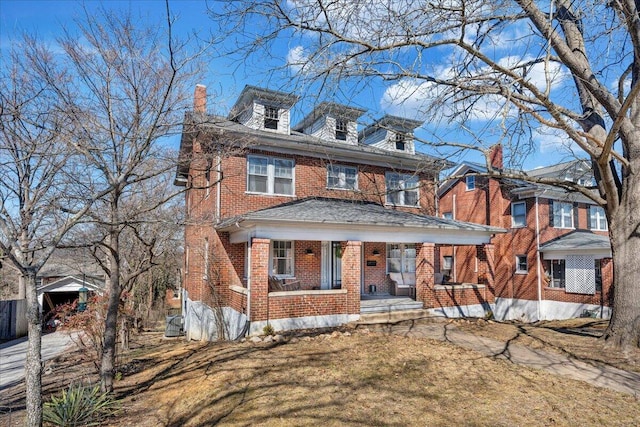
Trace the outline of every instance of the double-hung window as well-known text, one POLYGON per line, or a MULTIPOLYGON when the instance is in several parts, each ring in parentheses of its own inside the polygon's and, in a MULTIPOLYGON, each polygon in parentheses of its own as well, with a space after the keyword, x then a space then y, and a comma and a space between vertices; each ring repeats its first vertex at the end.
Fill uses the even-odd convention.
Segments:
POLYGON ((334 189, 339 189, 356 190, 358 187, 358 171, 356 167, 352 167, 339 165, 331 165, 327 165, 327 188, 334 189))
POLYGON ((292 277, 294 274, 294 247, 292 241, 272 241, 272 273, 277 276, 281 276, 292 277))
POLYGON ((528 271, 528 265, 527 256, 525 255, 516 255, 516 273, 523 274, 527 273, 528 271))
POLYGON ((573 219, 573 203, 553 202, 553 223, 554 227, 559 228, 574 228, 573 219))
POLYGON ((466 191, 470 191, 475 189, 475 175, 468 175, 465 178, 466 191))
POLYGON ((401 151, 405 151, 406 149, 406 140, 407 138, 405 134, 401 133, 396 133, 395 136, 395 149, 401 151))
POLYGON ((277 107, 265 106, 264 125, 264 129, 271 129, 278 130, 279 115, 279 111, 277 107))
POLYGON ((293 160, 256 156, 248 156, 247 179, 247 192, 270 194, 289 195, 294 195, 294 164, 293 160))
POLYGON ((418 206, 419 198, 419 180, 417 176, 394 173, 386 173, 386 182, 387 192, 386 201, 388 204, 405 206, 418 206))
POLYGON ((604 231, 608 230, 608 227, 605 212, 603 208, 599 206, 589 206, 590 226, 591 230, 599 230, 604 231))
POLYGON ((511 207, 512 221, 512 227, 522 227, 526 226, 526 202, 518 202, 516 203, 512 203, 511 207))
POLYGON ((337 121, 336 119, 335 139, 337 140, 346 141, 348 132, 348 125, 347 121, 338 119, 337 121))
POLYGON ((415 244, 403 244, 389 243, 387 246, 387 273, 415 273, 416 269, 416 251, 415 244))

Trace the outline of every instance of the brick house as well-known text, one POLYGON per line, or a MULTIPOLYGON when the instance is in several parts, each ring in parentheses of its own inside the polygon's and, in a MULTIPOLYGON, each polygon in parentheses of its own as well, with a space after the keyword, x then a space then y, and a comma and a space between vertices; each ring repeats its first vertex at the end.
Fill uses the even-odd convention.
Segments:
MULTIPOLYGON (((499 180, 480 176, 487 173, 486 166, 472 163, 462 163, 449 175, 462 178, 445 180, 438 189, 439 213, 442 217, 505 228, 507 232, 496 236, 491 240, 495 247, 495 316, 501 319, 521 319, 531 321, 571 318, 586 314, 585 309, 602 317, 610 317, 613 270, 605 211, 585 196, 556 187, 510 179, 499 180)), ((466 248, 453 245, 441 250, 440 254, 452 281, 477 281, 477 275, 471 267, 476 262, 474 253, 466 248)), ((559 179, 588 185, 594 179, 587 161, 574 161, 527 171, 528 176, 559 179)), ((496 145, 492 154, 493 168, 502 169, 502 148, 496 145)))
POLYGON ((357 121, 365 111, 333 103, 321 103, 295 126, 290 126, 291 108, 298 100, 295 95, 249 86, 245 87, 227 118, 206 113, 206 87, 196 86, 193 112, 186 113, 175 183, 185 187, 186 221, 183 284, 184 289, 183 310, 188 339, 212 339, 260 333, 267 324, 278 330, 340 325, 359 318, 369 298, 400 298, 410 303, 404 307, 425 308, 438 312, 455 305, 460 313, 473 310, 484 315, 487 302, 493 303, 493 248, 489 239, 504 229, 435 217, 435 181, 442 168, 451 167, 446 161, 415 152, 413 131, 421 123, 388 115, 358 131, 357 121), (483 283, 454 290, 438 283, 440 247, 454 244, 468 247, 479 256, 478 270, 486 272, 483 283))

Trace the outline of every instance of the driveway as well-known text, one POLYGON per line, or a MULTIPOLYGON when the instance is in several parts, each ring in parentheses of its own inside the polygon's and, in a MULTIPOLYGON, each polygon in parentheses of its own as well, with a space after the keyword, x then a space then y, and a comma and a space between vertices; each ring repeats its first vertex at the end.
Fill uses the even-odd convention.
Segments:
MULTIPOLYGON (((26 360, 27 346, 27 336, 19 339, 13 340, 0 345, 0 391, 23 381, 25 373, 24 368, 26 360)), ((67 349, 71 349, 75 346, 71 336, 65 331, 57 331, 42 336, 42 346, 41 357, 43 362, 54 358, 62 353, 67 349)))

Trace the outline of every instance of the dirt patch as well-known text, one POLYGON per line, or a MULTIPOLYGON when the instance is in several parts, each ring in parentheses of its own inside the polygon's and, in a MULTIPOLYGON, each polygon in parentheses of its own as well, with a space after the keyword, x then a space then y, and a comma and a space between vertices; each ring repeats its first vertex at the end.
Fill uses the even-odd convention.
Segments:
MULTIPOLYGON (((137 348, 130 352, 122 368, 123 378, 116 383, 116 391, 122 402, 123 412, 108 425, 119 426, 155 426, 246 425, 285 426, 315 425, 390 426, 420 425, 507 426, 517 425, 538 426, 608 425, 633 426, 640 417, 640 403, 633 397, 484 356, 441 341, 396 335, 361 328, 332 334, 290 335, 281 343, 198 343, 161 339, 159 334, 136 337, 137 348)), ((517 326, 494 323, 480 324, 466 323, 460 327, 485 335, 511 337, 517 326)), ((565 333, 549 327, 540 332, 529 331, 529 336, 515 337, 534 346, 542 342, 562 343, 565 333)), ((1 425, 21 425, 20 410, 13 412, 11 423, 0 417, 1 425)), ((600 348, 595 346, 589 357, 593 359, 600 348)), ((597 338, 591 337, 589 343, 597 343, 597 338)), ((59 361, 63 365, 71 361, 59 361)))
POLYGON ((525 345, 531 347, 562 354, 596 365, 606 365, 629 371, 640 372, 640 349, 634 349, 623 352, 609 347, 605 341, 600 339, 608 325, 608 321, 593 319, 574 319, 555 321, 540 322, 533 324, 514 322, 497 322, 482 320, 467 320, 461 319, 452 321, 460 330, 510 343, 525 345))

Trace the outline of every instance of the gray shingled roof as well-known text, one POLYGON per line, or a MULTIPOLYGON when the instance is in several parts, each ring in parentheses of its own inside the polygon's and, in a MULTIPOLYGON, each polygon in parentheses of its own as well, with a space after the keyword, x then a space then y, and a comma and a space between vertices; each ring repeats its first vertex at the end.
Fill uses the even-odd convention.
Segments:
POLYGON ((308 198, 249 213, 226 220, 218 224, 217 228, 222 229, 234 224, 245 221, 281 221, 307 223, 368 225, 377 226, 391 226, 395 227, 476 231, 494 233, 506 232, 505 229, 429 216, 415 214, 384 207, 375 203, 336 199, 316 198, 308 198))
POLYGON ((540 251, 552 251, 573 250, 577 249, 584 250, 607 250, 611 249, 609 237, 596 234, 586 231, 575 231, 548 242, 540 246, 540 251))

